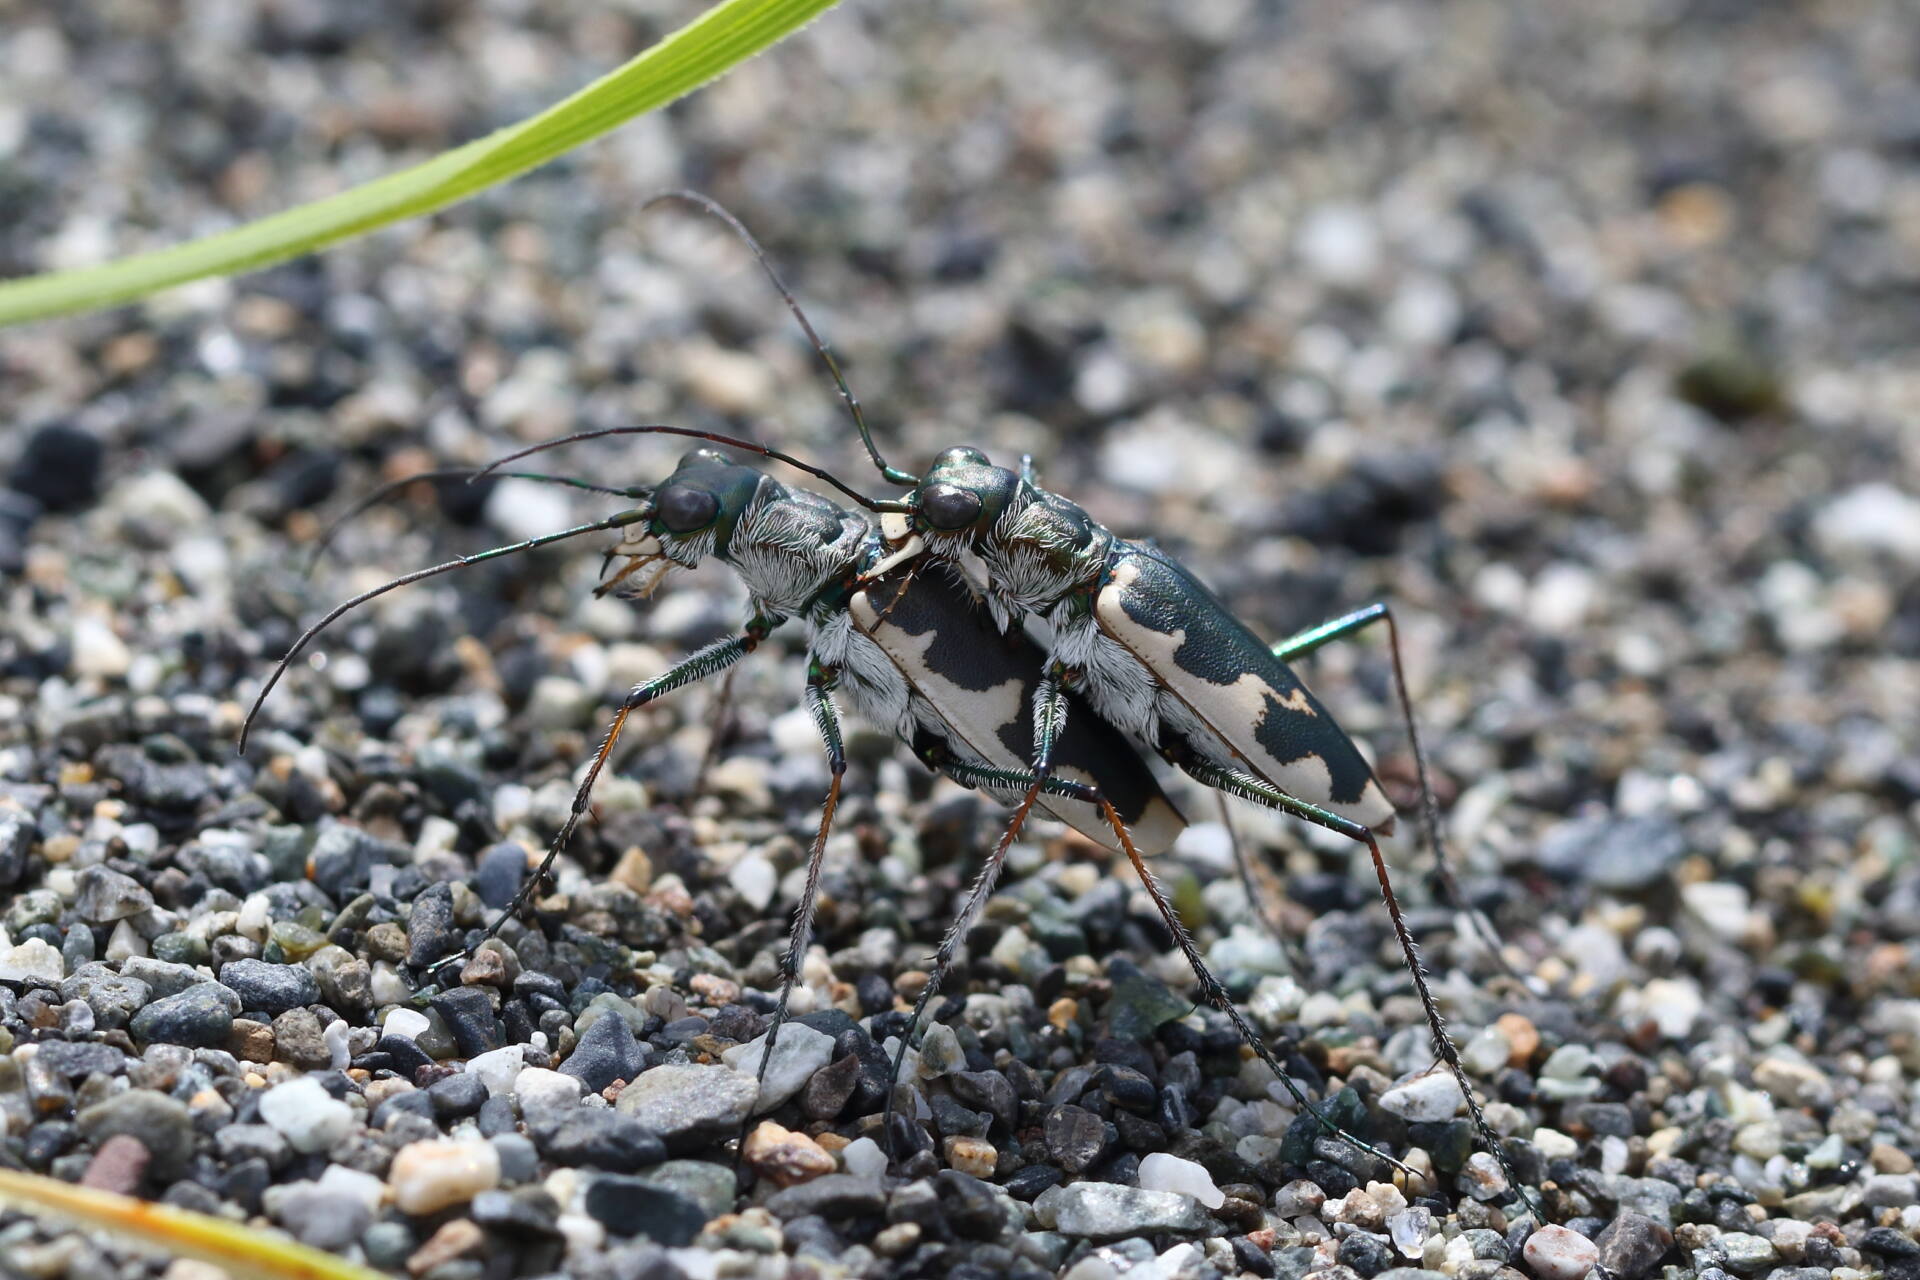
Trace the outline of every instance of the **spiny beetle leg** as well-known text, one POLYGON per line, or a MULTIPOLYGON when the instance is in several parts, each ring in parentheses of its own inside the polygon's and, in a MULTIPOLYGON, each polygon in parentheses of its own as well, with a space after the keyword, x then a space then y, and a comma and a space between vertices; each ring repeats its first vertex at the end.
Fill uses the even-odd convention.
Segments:
POLYGON ((937 992, 954 956, 994 888, 1009 851, 1035 801, 1043 789, 1044 779, 1034 778, 1027 783, 1027 793, 1015 811, 1011 821, 976 877, 961 911, 944 934, 933 959, 926 984, 916 1001, 907 1026, 901 1033, 901 1042, 894 1055, 889 1073, 882 1130, 888 1142, 890 1161, 894 1155, 893 1119, 900 1073, 907 1049, 926 1009, 937 992))
POLYGON ((1284 662, 1311 653, 1331 641, 1352 635, 1377 622, 1385 621, 1397 695, 1421 793, 1421 825, 1444 891, 1456 910, 1465 914, 1501 969, 1525 986, 1525 980, 1508 965, 1498 933, 1484 914, 1471 905, 1455 875, 1452 861, 1441 833, 1437 801, 1430 780, 1429 769, 1414 714, 1405 671, 1397 623, 1388 603, 1380 602, 1311 628, 1273 646, 1273 653, 1284 662))
POLYGON ((944 759, 938 766, 956 780, 969 785, 1008 788, 1024 784, 1031 789, 975 882, 963 911, 943 938, 926 986, 917 1002, 894 1059, 889 1079, 883 1128, 892 1158, 895 1127, 893 1121, 899 1073, 906 1049, 953 956, 992 889, 1011 846, 1037 793, 1066 795, 1098 807, 1140 877, 1200 983, 1208 1000, 1227 1015, 1239 1033, 1283 1083, 1299 1104, 1336 1137, 1410 1175, 1406 1165, 1346 1131, 1320 1112, 1286 1073, 1255 1030, 1242 1018, 1231 999, 1205 964, 1191 938, 1151 873, 1115 807, 1098 789, 1070 781, 983 769, 944 759))
MULTIPOLYGON (((847 763, 839 720, 830 694, 837 684, 837 673, 816 662, 810 663, 807 687, 808 705, 826 749, 831 778, 817 831, 809 852, 803 890, 794 913, 789 941, 780 966, 781 985, 756 1075, 757 1084, 763 1086, 811 937, 817 907, 819 886, 827 841, 835 818, 847 763)), ((758 1103, 743 1120, 735 1162, 744 1154, 745 1142, 758 1103)))
POLYGON ((1112 810, 1102 801, 1125 851, 1143 885, 1197 979, 1205 999, 1229 1018, 1239 1034, 1276 1076, 1301 1109, 1316 1119, 1328 1133, 1411 1177, 1416 1173, 1407 1165, 1340 1127, 1311 1101, 1287 1073, 1260 1036, 1235 1007, 1229 994, 1207 967, 1184 923, 1112 810))
POLYGON ((1292 814, 1360 842, 1368 848, 1391 922, 1428 1023, 1434 1047, 1457 1081, 1478 1132, 1518 1197, 1539 1222, 1547 1221, 1531 1199, 1483 1111, 1477 1095, 1465 1071, 1430 988, 1416 942, 1408 928, 1375 834, 1363 825, 1280 792, 1252 775, 1191 759, 1177 761, 1185 771, 1202 783, 1292 814))
POLYGON ((942 982, 954 956, 996 884, 1007 855, 1039 795, 1043 792, 1093 800, 1111 809, 1095 790, 1073 782, 1059 788, 1051 774, 1055 734, 1065 720, 1065 700, 1053 675, 1043 676, 1036 694, 1036 769, 1025 775, 971 766, 948 758, 938 760, 938 766, 955 779, 975 785, 1027 788, 1009 823, 970 889, 966 903, 941 940, 929 972, 928 981, 917 1000, 890 1069, 883 1129, 892 1156, 895 1097, 904 1056, 925 1011, 942 982))
MULTIPOLYGON (((753 618, 739 635, 720 640, 702 648, 666 672, 634 687, 619 706, 604 738, 574 796, 569 813, 534 873, 482 933, 482 942, 496 935, 505 922, 519 913, 545 882, 552 866, 589 810, 592 789, 612 754, 631 712, 666 694, 729 667, 754 650, 785 619, 774 616, 753 618)), ((428 965, 427 974, 432 975, 471 956, 471 946, 428 965)))

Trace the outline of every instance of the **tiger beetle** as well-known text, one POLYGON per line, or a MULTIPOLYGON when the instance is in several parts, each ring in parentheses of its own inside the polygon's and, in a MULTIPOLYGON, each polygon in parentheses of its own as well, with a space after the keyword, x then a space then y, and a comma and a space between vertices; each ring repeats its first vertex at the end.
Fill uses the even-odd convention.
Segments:
MULTIPOLYGON (((1524 1205, 1534 1207, 1480 1105, 1434 998, 1378 841, 1394 828, 1395 809, 1360 750, 1286 663, 1380 623, 1386 627, 1396 691, 1420 787, 1422 829, 1444 888, 1504 967, 1497 935, 1461 894, 1439 831, 1438 810, 1412 707, 1395 619, 1388 604, 1378 603, 1310 628, 1269 648, 1195 576, 1159 546, 1122 540, 1075 503, 1040 486, 1028 457, 1017 471, 996 466, 977 448, 956 445, 941 452, 923 477, 891 465, 882 456, 857 398, 829 350, 751 232, 723 206, 699 193, 674 190, 653 198, 690 202, 723 222, 751 251, 830 373, 868 457, 885 482, 908 489, 900 502, 872 504, 890 551, 866 572, 878 578, 927 559, 951 565, 989 598, 997 622, 1011 632, 1030 614, 1052 625, 1052 637, 1034 696, 1031 782, 1011 825, 1015 828, 1056 767, 1055 754, 1078 695, 1101 717, 1206 786, 1306 820, 1365 845, 1438 1055, 1458 1082, 1476 1128, 1524 1205)), ((1129 848, 1129 856, 1212 1004, 1233 1010, 1144 862, 1129 848)), ((1008 842, 1002 841, 978 878, 960 919, 970 919, 993 888, 1008 842)), ((933 972, 950 962, 952 951, 944 942, 933 972)), ((1306 1101, 1284 1072, 1276 1072, 1301 1103, 1306 1101)), ((896 1078, 911 1027, 893 1064, 896 1078)))
MULTIPOLYGON (((765 1077, 811 935, 822 859, 839 800, 846 761, 833 694, 843 692, 861 717, 898 735, 928 767, 1017 805, 963 911, 944 934, 938 963, 915 1004, 908 1037, 974 920, 1028 813, 1036 804, 1137 865, 1170 847, 1186 824, 1132 744, 1110 724, 1066 694, 1077 715, 1051 735, 1050 773, 1042 779, 1025 768, 1033 743, 1045 654, 1024 633, 1004 631, 959 573, 934 559, 875 571, 888 548, 866 520, 815 493, 787 486, 704 447, 687 454, 665 483, 616 490, 534 472, 519 475, 627 496, 637 505, 590 524, 460 558, 394 579, 338 605, 297 640, 266 682, 242 726, 241 747, 265 699, 289 665, 322 630, 351 609, 403 584, 585 533, 615 531, 623 535, 608 556, 626 563, 599 587, 650 593, 671 568, 692 568, 710 555, 733 568, 747 585, 753 612, 738 634, 703 648, 660 676, 636 686, 620 705, 540 866, 485 933, 489 937, 528 902, 589 810, 591 792, 632 713, 670 691, 731 667, 791 617, 803 621, 808 640, 807 702, 826 748, 831 778, 781 969, 781 987, 758 1071, 765 1077)), ((1157 885, 1147 884, 1209 994, 1272 1070, 1331 1133, 1399 1167, 1398 1162, 1341 1130, 1311 1105, 1207 970, 1157 885)), ((658 432, 709 440, 824 473, 750 442, 678 427, 628 427, 584 435, 658 432)), ((507 462, 581 437, 570 437, 521 451, 471 476, 485 475, 507 462)), ((891 1086, 882 1132, 893 1141, 891 1086)))

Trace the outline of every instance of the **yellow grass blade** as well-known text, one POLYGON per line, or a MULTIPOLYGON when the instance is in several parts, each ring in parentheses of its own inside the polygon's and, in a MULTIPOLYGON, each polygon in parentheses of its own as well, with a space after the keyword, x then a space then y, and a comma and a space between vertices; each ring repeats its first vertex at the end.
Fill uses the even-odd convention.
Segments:
POLYGON ((195 279, 256 269, 399 220, 433 211, 544 163, 642 113, 674 101, 806 24, 837 0, 726 0, 620 67, 542 113, 405 170, 203 239, 99 265, 0 282, 0 326, 122 303, 195 279))
POLYGON ((47 1210, 178 1256, 188 1257, 218 1265, 238 1280, 391 1280, 385 1273, 351 1263, 278 1234, 188 1210, 78 1186, 40 1175, 0 1169, 0 1201, 25 1210, 47 1210))

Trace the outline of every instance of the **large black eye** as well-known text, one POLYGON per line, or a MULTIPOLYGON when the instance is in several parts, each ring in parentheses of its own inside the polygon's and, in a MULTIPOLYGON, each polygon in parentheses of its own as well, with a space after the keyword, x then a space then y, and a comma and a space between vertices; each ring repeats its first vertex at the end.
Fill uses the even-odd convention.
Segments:
POLYGON ((978 494, 970 490, 947 484, 935 484, 927 487, 921 495, 920 510, 932 528, 945 531, 962 529, 972 523, 981 512, 982 502, 978 494))
POLYGON ((655 500, 656 515, 668 531, 681 534, 695 532, 708 526, 714 519, 718 510, 718 501, 714 493, 686 485, 672 485, 660 491, 655 500))

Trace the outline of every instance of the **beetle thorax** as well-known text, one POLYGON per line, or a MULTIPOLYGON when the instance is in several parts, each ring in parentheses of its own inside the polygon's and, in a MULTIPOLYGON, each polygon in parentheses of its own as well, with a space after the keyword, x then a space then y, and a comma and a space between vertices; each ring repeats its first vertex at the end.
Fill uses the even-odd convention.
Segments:
POLYGON ((823 500, 808 503, 797 491, 764 495, 740 518, 725 557, 740 575, 755 603, 788 616, 802 612, 829 588, 845 582, 856 570, 869 529, 865 522, 823 500))
POLYGON ((1100 578, 1112 536, 1070 504, 1034 501, 1012 504, 974 547, 988 572, 993 593, 1022 610, 1045 612, 1065 597, 1091 587, 1100 578))

